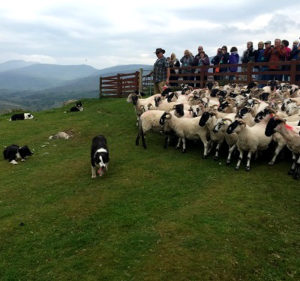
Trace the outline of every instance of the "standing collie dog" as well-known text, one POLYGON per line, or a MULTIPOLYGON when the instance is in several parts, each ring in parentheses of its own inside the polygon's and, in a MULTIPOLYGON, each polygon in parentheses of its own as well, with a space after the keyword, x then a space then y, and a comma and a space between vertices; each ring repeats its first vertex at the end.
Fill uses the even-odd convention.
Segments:
POLYGON ((98 168, 97 174, 98 173, 100 177, 101 176, 105 173, 104 172, 108 170, 109 157, 109 153, 107 145, 107 142, 105 137, 101 135, 97 135, 99 136, 94 137, 92 141, 91 150, 91 164, 92 178, 96 178, 96 168, 98 168))

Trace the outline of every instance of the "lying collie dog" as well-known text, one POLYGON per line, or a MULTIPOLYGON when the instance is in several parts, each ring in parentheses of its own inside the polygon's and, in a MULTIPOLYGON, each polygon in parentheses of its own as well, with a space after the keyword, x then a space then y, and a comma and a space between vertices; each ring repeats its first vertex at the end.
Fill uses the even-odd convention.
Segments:
POLYGON ((107 146, 107 142, 105 137, 101 135, 97 135, 99 136, 94 137, 92 141, 91 150, 91 166, 92 178, 96 178, 96 168, 98 168, 97 173, 101 176, 103 175, 105 171, 108 171, 109 157, 109 151, 107 146))
POLYGON ((8 160, 10 163, 15 165, 18 164, 17 160, 20 159, 22 160, 20 161, 25 161, 25 158, 28 156, 34 155, 33 154, 30 150, 27 145, 22 147, 20 147, 17 145, 11 145, 7 147, 6 147, 4 151, 3 152, 4 159, 8 160))
POLYGON ((74 112, 83 111, 83 106, 81 101, 77 101, 75 106, 71 107, 70 112, 74 112))
POLYGON ((30 113, 20 113, 12 115, 9 121, 24 120, 28 119, 32 119, 35 117, 30 113))

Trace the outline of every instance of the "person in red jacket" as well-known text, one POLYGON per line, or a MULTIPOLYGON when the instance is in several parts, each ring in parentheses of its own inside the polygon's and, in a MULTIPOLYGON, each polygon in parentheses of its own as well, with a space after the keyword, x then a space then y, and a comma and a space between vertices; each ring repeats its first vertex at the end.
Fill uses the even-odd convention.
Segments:
MULTIPOLYGON (((272 62, 273 62, 283 61, 285 58, 285 51, 284 47, 281 43, 281 40, 279 39, 275 39, 274 43, 274 47, 273 45, 269 46, 267 46, 264 52, 265 59, 266 57, 270 63, 269 66, 269 71, 275 71, 273 72, 279 71, 281 70, 281 66, 275 63, 273 65, 272 62)), ((282 79, 282 75, 280 74, 272 74, 274 75, 270 75, 270 80, 277 80, 281 81, 282 79)))

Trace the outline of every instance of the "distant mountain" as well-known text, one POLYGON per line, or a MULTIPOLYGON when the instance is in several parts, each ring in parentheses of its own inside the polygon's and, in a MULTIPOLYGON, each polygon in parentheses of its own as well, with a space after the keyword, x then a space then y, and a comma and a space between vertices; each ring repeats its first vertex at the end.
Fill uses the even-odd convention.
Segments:
POLYGON ((63 101, 74 98, 97 97, 99 94, 99 80, 100 76, 111 76, 120 73, 133 73, 143 67, 144 74, 148 74, 152 69, 152 65, 131 64, 133 65, 121 65, 98 70, 88 66, 68 66, 35 64, 18 69, 14 71, 0 72, 0 103, 6 104, 0 110, 21 107, 25 109, 40 110, 60 106, 63 101), (56 69, 65 79, 57 79, 56 69), (73 76, 81 78, 64 80, 73 76), (65 74, 66 71, 70 73, 65 74))
POLYGON ((0 64, 0 72, 3 72, 17 69, 21 68, 34 64, 36 64, 36 62, 28 62, 21 60, 12 60, 0 64))
POLYGON ((10 72, 12 74, 27 75, 25 76, 46 79, 56 79, 60 81, 66 81, 80 78, 89 76, 96 73, 97 69, 87 65, 67 65, 45 64, 34 64, 29 66, 21 68, 15 70, 10 72))

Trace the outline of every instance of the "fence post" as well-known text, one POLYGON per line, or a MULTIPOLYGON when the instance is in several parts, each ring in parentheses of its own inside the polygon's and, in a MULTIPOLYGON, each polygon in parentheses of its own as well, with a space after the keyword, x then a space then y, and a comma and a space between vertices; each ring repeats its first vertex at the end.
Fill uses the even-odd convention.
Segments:
POLYGON ((296 80, 296 65, 297 61, 296 60, 292 60, 291 62, 290 69, 290 82, 291 84, 295 84, 296 80))
POLYGON ((99 82, 99 97, 100 99, 103 95, 102 90, 102 77, 101 75, 99 82))
POLYGON ((247 81, 248 85, 252 80, 252 77, 253 63, 251 62, 250 61, 247 65, 247 81))
POLYGON ((143 80, 142 82, 143 76, 143 68, 140 68, 139 72, 138 83, 138 88, 139 92, 142 92, 143 90, 143 82, 142 84, 143 80))
POLYGON ((120 76, 120 74, 117 74, 117 93, 118 97, 121 97, 122 91, 122 82, 120 76))
POLYGON ((206 67, 205 66, 201 66, 200 69, 200 88, 204 88, 204 73, 206 69, 205 70, 206 67))

